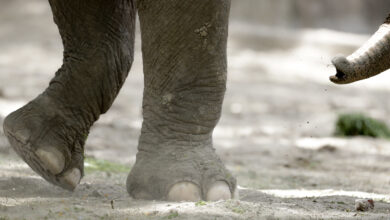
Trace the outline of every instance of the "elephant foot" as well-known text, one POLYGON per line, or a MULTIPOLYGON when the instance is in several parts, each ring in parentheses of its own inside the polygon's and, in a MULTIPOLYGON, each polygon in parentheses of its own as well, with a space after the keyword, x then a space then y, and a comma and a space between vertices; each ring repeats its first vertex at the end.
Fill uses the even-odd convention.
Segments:
POLYGON ((60 106, 51 98, 46 95, 41 95, 34 100, 6 117, 4 121, 4 132, 13 148, 22 159, 38 174, 50 183, 72 191, 78 184, 83 174, 83 147, 87 132, 76 123, 77 120, 72 120, 69 115, 64 114, 65 108, 60 106))
POLYGON ((127 189, 130 195, 137 199, 178 201, 192 201, 194 202, 202 200, 209 201, 226 200, 239 197, 236 193, 236 181, 226 169, 212 147, 197 147, 190 149, 167 147, 156 152, 138 151, 136 163, 129 175, 127 181, 127 189))

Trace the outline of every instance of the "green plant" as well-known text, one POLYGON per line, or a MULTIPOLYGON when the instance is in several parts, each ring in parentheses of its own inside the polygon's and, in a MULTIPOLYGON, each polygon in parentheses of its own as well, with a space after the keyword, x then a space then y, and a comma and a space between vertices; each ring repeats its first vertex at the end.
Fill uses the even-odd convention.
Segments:
POLYGON ((199 201, 195 203, 195 206, 204 206, 208 204, 204 201, 199 201))
POLYGON ((168 214, 167 219, 171 219, 176 218, 180 215, 179 214, 177 211, 171 211, 169 215, 168 214))
POLYGON ((390 138, 390 131, 384 122, 371 118, 362 114, 356 113, 351 114, 340 114, 336 123, 335 134, 337 136, 366 136, 378 138, 390 138))
POLYGON ((117 163, 99 159, 97 159, 90 157, 86 157, 84 161, 85 165, 85 171, 88 172, 93 172, 100 171, 107 172, 120 173, 122 172, 127 173, 130 171, 130 167, 122 164, 117 163))

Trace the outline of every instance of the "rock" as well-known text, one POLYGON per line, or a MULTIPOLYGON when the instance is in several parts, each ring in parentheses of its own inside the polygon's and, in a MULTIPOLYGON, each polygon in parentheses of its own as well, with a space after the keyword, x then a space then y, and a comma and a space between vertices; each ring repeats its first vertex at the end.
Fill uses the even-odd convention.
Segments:
POLYGON ((364 211, 362 212, 368 211, 374 209, 374 203, 373 199, 356 199, 355 202, 355 210, 358 211, 364 211))
POLYGON ((325 145, 319 148, 318 151, 321 152, 328 152, 332 153, 336 151, 337 149, 337 147, 330 145, 326 144, 328 145, 325 145))
POLYGON ((98 190, 94 190, 90 195, 90 196, 97 197, 103 197, 103 196, 98 190))

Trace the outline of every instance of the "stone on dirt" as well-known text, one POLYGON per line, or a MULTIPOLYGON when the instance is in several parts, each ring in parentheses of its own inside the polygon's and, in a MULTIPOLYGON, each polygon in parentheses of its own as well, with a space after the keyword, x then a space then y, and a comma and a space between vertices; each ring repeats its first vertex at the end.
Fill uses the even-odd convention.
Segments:
POLYGON ((374 208, 374 203, 373 199, 356 199, 355 202, 355 210, 357 211, 361 211, 363 212, 367 211, 375 209, 374 208))

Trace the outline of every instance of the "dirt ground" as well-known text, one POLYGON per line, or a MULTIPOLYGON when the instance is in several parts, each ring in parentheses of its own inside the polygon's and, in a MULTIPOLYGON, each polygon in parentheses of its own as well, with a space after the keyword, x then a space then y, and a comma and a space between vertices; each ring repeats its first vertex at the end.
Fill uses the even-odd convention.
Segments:
MULTIPOLYGON (((373 117, 387 121, 390 110, 390 80, 386 73, 369 80, 346 86, 331 85, 327 78, 334 70, 330 64, 331 56, 350 53, 369 37, 325 30, 301 30, 297 31, 263 27, 255 27, 232 20, 229 43, 229 82, 221 120, 214 133, 215 147, 227 166, 238 179, 240 200, 190 203, 175 203, 135 200, 128 196, 124 185, 128 171, 134 162, 141 121, 141 105, 143 84, 140 39, 137 35, 135 62, 127 81, 110 111, 101 117, 92 130, 86 145, 86 154, 91 160, 86 164, 87 174, 75 192, 71 193, 46 183, 16 156, 1 133, 0 138, 0 219, 390 219, 390 141, 358 137, 345 139, 332 137, 335 121, 338 114, 348 112, 364 112, 373 117), (367 212, 355 212, 354 201, 358 198, 374 198, 375 209, 367 212)), ((40 93, 61 63, 62 47, 46 1, 42 0, 0 0, 0 119, 40 93)))

